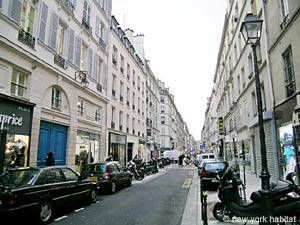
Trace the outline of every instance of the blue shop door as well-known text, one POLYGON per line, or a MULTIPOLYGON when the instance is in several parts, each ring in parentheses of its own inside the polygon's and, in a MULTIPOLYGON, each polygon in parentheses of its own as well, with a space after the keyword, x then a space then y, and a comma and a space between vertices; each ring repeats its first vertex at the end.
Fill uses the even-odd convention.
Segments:
POLYGON ((66 152, 67 140, 67 127, 60 125, 43 121, 41 121, 39 140, 38 153, 37 165, 40 166, 45 166, 46 158, 48 152, 53 152, 54 154, 55 161, 55 165, 65 165, 66 152))

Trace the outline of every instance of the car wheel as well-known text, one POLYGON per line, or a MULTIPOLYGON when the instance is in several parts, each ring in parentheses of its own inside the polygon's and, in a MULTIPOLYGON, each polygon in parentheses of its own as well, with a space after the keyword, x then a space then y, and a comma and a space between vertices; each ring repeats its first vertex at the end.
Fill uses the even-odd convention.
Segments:
POLYGON ((111 188, 111 192, 112 194, 116 193, 117 189, 117 185, 116 185, 115 181, 112 181, 111 188))
POLYGON ((132 178, 130 177, 128 178, 127 187, 130 187, 132 184, 132 178))
POLYGON ((49 202, 44 202, 40 205, 39 210, 39 219, 42 224, 46 224, 50 222, 53 219, 54 211, 52 204, 49 202))
POLYGON ((96 203, 97 201, 97 195, 96 190, 92 189, 90 193, 90 196, 89 201, 92 203, 96 203))

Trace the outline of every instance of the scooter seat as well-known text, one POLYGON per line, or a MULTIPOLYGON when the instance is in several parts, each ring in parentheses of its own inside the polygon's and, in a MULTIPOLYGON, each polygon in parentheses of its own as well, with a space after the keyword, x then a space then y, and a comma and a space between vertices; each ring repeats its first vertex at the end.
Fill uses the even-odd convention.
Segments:
POLYGON ((250 217, 261 216, 264 210, 262 210, 261 206, 257 203, 251 202, 247 202, 236 204, 238 203, 232 202, 230 203, 230 207, 234 213, 234 215, 241 217, 250 217))
POLYGON ((283 190, 291 188, 291 186, 289 182, 281 181, 279 180, 277 184, 275 183, 271 183, 271 191, 274 193, 279 192, 283 190))

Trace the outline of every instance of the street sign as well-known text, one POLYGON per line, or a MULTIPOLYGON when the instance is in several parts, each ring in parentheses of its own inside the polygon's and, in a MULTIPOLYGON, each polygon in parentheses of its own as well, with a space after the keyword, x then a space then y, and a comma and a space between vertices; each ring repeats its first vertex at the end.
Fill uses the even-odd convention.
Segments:
POLYGON ((223 117, 219 117, 218 120, 219 135, 224 135, 224 124, 223 117))

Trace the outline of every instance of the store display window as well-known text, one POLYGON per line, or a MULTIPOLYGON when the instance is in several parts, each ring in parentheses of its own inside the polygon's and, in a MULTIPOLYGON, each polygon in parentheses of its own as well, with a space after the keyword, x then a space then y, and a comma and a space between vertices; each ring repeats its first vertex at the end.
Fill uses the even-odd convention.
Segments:
POLYGON ((77 171, 81 171, 83 165, 87 164, 88 163, 99 162, 100 150, 100 134, 97 134, 84 131, 79 131, 77 132, 76 145, 76 150, 75 163, 77 171))
POLYGON ((6 140, 4 156, 4 171, 10 168, 20 167, 24 167, 28 166, 28 161, 29 153, 28 149, 29 143, 29 136, 24 135, 8 134, 6 136, 6 140))

